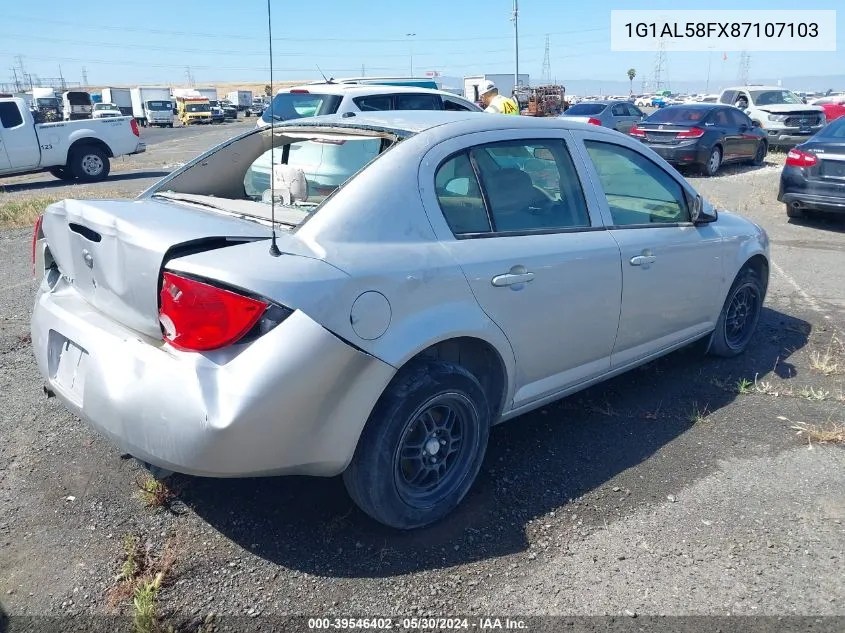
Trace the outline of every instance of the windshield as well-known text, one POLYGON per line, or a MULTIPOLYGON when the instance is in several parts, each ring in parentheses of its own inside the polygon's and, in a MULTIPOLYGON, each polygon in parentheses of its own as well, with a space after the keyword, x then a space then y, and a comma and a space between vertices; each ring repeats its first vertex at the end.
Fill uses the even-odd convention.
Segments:
POLYGON ((146 104, 147 109, 153 111, 168 111, 172 110, 172 105, 170 101, 147 101, 146 104))
POLYGON ((713 110, 710 108, 700 108, 675 106, 659 110, 653 113, 644 120, 644 123, 651 123, 662 124, 667 123, 683 125, 691 125, 702 121, 713 110))
POLYGON ((767 90, 765 91, 751 91, 750 93, 753 101, 756 106, 774 105, 781 104, 802 104, 803 102, 801 98, 790 90, 767 90))
POLYGON ((581 104, 573 105, 563 114, 567 116, 590 116, 601 113, 607 106, 603 104, 593 104, 583 103, 581 104))
POLYGON ((336 113, 342 99, 341 95, 331 95, 308 93, 279 93, 274 98, 270 107, 266 109, 261 118, 266 122, 270 122, 272 116, 277 120, 287 120, 320 115, 327 115, 336 113))
POLYGON ((37 98, 36 102, 39 107, 58 108, 58 99, 52 98, 37 98))
POLYGON ((815 139, 835 139, 839 141, 845 141, 845 116, 836 119, 816 134, 815 139))
POLYGON ((185 108, 186 112, 210 112, 210 106, 207 104, 187 104, 185 108))

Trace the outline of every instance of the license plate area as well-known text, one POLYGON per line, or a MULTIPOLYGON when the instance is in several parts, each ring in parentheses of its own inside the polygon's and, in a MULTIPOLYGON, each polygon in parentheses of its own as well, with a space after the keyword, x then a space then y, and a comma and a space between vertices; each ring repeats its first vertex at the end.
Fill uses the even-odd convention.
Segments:
POLYGON ((48 368, 50 381, 53 388, 59 391, 72 402, 78 406, 82 406, 88 357, 88 352, 56 331, 50 330, 48 340, 48 368))
POLYGON ((832 178, 845 179, 845 161, 840 161, 822 160, 820 164, 820 176, 832 178))

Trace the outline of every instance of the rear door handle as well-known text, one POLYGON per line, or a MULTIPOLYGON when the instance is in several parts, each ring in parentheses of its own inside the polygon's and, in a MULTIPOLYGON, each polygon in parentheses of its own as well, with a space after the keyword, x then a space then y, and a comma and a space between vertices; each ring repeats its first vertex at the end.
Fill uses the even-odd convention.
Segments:
POLYGON ((656 261, 656 256, 652 255, 641 255, 633 257, 630 261, 630 264, 634 266, 640 266, 652 264, 656 261))
POLYGON ((510 273, 498 275, 492 278, 492 285, 498 287, 512 286, 518 284, 528 283, 534 279, 534 273, 526 271, 527 272, 515 273, 510 273))

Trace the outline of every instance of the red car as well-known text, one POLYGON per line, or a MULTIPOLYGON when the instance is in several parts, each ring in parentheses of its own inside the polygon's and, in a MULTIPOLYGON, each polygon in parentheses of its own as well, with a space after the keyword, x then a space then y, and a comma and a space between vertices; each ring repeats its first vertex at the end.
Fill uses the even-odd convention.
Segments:
POLYGON ((845 96, 840 95, 835 97, 827 97, 814 101, 812 105, 818 105, 823 107, 826 119, 828 123, 844 115, 845 115, 845 96))

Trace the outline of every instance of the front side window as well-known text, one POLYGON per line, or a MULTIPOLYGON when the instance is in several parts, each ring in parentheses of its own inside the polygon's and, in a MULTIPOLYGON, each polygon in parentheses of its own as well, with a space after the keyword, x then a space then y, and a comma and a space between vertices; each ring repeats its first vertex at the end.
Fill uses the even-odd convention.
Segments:
POLYGON ((655 163, 638 152, 616 144, 588 140, 584 143, 595 167, 610 210, 614 225, 620 227, 625 226, 674 224, 692 221, 681 184, 655 163))
POLYGON ((473 111, 470 107, 449 99, 444 99, 444 109, 447 111, 473 111))
POLYGON ((394 110, 442 110, 442 99, 437 94, 408 94, 403 93, 395 95, 394 110))
POLYGON ((557 140, 498 143, 474 147, 453 157, 442 164, 435 177, 437 196, 446 220, 455 235, 477 233, 542 232, 589 227, 590 223, 586 203, 574 165, 563 141, 557 140))
POLYGON ((615 104, 612 109, 612 116, 628 116, 628 111, 624 104, 615 104))

